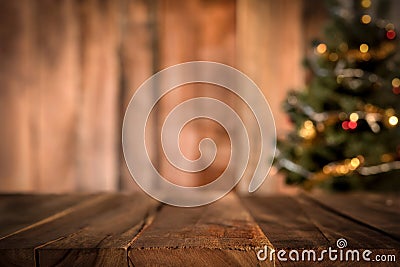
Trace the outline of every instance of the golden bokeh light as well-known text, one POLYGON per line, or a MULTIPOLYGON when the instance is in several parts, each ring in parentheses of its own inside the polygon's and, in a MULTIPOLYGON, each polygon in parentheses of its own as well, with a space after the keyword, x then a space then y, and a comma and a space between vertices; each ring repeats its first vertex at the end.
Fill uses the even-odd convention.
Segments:
POLYGON ((357 158, 353 158, 352 160, 351 158, 350 165, 351 167, 355 169, 356 168, 360 165, 360 160, 357 158))
POLYGON ((316 49, 317 53, 322 54, 326 52, 327 51, 327 47, 326 44, 322 43, 320 44, 316 47, 316 49))
POLYGON ((400 79, 398 78, 394 78, 392 81, 392 86, 395 87, 400 87, 400 79))
POLYGON ((398 119, 397 117, 393 115, 394 116, 389 117, 388 121, 390 125, 395 126, 398 124, 398 119))
POLYGON ((364 8, 369 8, 371 5, 371 0, 362 0, 361 2, 361 6, 364 8))
POLYGON ((361 44, 360 47, 360 52, 365 53, 367 53, 369 49, 369 46, 366 44, 361 44))
POLYGON ((366 14, 361 17, 361 22, 365 24, 369 24, 371 21, 371 16, 370 16, 366 14))
POLYGON ((359 115, 358 114, 354 112, 355 113, 351 113, 349 119, 350 117, 350 121, 356 122, 359 118, 359 115))

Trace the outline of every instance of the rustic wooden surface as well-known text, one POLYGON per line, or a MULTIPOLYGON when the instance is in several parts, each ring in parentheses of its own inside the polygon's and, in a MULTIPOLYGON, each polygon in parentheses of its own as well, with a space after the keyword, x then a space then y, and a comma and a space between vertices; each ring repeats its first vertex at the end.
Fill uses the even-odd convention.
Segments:
MULTIPOLYGON (((163 205, 141 193, 129 194, 103 194, 86 195, 0 195, 0 266, 198 266, 311 266, 314 262, 280 262, 275 258, 271 260, 259 261, 256 255, 257 251, 266 246, 270 249, 298 250, 313 249, 320 251, 329 247, 336 249, 336 241, 340 238, 346 238, 348 249, 370 249, 374 254, 395 255, 398 264, 400 245, 400 195, 351 194, 341 195, 313 194, 303 194, 295 196, 240 197, 232 193, 213 204, 196 208, 180 208, 163 205)), ((319 263, 320 266, 396 266, 396 262, 377 263, 359 262, 331 262, 326 260, 319 263)))
MULTIPOLYGON (((374 261, 373 266, 398 266, 399 257, 400 241, 398 234, 400 226, 400 195, 383 196, 381 195, 349 194, 330 195, 324 194, 303 194, 295 197, 281 196, 267 198, 263 197, 256 197, 244 198, 243 202, 270 241, 276 249, 292 250, 313 249, 319 251, 331 247, 337 250, 336 241, 340 238, 345 238, 348 244, 346 248, 351 249, 370 249, 375 254, 396 254, 397 264, 388 262, 379 264, 374 261)), ((323 266, 371 266, 368 262, 328 262, 323 266)), ((310 266, 310 263, 288 262, 279 262, 278 265, 289 266, 310 266)))
POLYGON ((136 240, 129 251, 128 256, 134 266, 166 264, 168 266, 253 266, 258 264, 254 251, 266 245, 270 245, 266 237, 236 196, 231 194, 212 205, 189 209, 166 206, 159 213, 152 223, 136 240))

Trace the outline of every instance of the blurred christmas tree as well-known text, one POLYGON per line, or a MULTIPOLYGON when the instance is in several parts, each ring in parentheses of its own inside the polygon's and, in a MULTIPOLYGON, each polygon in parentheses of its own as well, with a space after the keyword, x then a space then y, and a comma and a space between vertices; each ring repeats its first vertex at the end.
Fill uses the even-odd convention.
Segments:
POLYGON ((314 55, 306 60, 306 66, 312 73, 312 78, 305 90, 290 92, 285 103, 285 108, 295 127, 285 140, 278 142, 278 152, 275 165, 286 173, 288 183, 298 183, 307 188, 317 185, 327 188, 339 190, 358 189, 379 190, 400 188, 400 129, 399 125, 400 103, 400 55, 395 26, 383 18, 389 6, 387 1, 358 0, 354 1, 332 1, 327 1, 327 6, 332 18, 331 23, 326 29, 324 42, 315 42, 314 55))

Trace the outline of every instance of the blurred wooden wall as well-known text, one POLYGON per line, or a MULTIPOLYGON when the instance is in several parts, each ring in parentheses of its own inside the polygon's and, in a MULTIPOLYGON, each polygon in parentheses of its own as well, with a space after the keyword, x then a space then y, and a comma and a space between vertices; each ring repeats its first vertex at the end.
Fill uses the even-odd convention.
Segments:
MULTIPOLYGON (((0 144, 0 191, 22 191, 56 192, 131 189, 136 187, 127 170, 121 152, 121 125, 124 112, 130 98, 141 83, 157 71, 174 64, 192 60, 208 60, 221 62, 237 67, 252 78, 262 89, 270 104, 276 119, 278 133, 282 133, 289 128, 280 103, 289 88, 301 86, 305 76, 300 63, 310 31, 314 33, 315 21, 323 20, 319 15, 304 17, 304 2, 300 0, 193 0, 189 1, 169 0, 89 0, 82 1, 66 0, 21 0, 0 2, 0 144)), ((160 117, 176 103, 196 95, 213 92, 211 87, 201 92, 189 93, 179 90, 160 106, 160 117)), ((205 128, 200 124, 188 130, 187 146, 194 145, 197 149, 197 140, 205 133, 198 130, 205 128)), ((206 133, 217 136, 220 131, 214 127, 206 133)), ((167 172, 171 172, 161 161, 157 163, 167 172)), ((221 94, 216 93, 214 97, 221 98, 221 94)), ((152 147, 156 154, 159 148, 152 147)))
POLYGON ((1 1, 0 12, 1 29, 0 94, 0 118, 4 126, 0 129, 1 142, 0 178, 2 191, 30 191, 53 192, 117 189, 119 173, 119 126, 121 103, 119 50, 121 49, 120 30, 121 9, 119 1, 83 1, 23 0, 21 1, 1 1))

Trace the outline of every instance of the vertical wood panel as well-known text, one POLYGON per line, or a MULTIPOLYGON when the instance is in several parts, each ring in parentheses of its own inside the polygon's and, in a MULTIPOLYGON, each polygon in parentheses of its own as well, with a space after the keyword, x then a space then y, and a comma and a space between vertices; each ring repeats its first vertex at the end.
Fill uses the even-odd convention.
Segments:
MULTIPOLYGON (((229 0, 207 1, 200 1, 200 9, 197 13, 200 23, 200 27, 198 55, 201 60, 208 60, 226 64, 234 68, 236 60, 235 54, 236 42, 236 1, 229 0)), ((231 147, 238 144, 230 144, 229 137, 223 128, 216 123, 211 123, 211 120, 199 120, 197 128, 199 138, 212 138, 218 146, 217 156, 215 160, 208 170, 200 173, 202 183, 210 182, 221 175, 228 166, 231 153, 231 147)), ((201 84, 201 89, 195 91, 195 96, 203 96, 215 98, 225 103, 234 109, 237 108, 237 104, 238 100, 233 93, 220 87, 208 84, 201 84)), ((204 106, 200 106, 198 111, 205 111, 210 107, 204 106)), ((197 148, 197 144, 192 149, 197 148)), ((229 114, 225 115, 229 118, 229 114)), ((233 135, 236 133, 229 133, 233 135)))
MULTIPOLYGON (((270 105, 275 121, 278 137, 286 133, 290 128, 288 119, 282 108, 282 102, 285 98, 288 90, 294 88, 299 88, 303 83, 304 76, 301 62, 303 55, 302 18, 302 0, 284 0, 280 1, 270 0, 238 0, 237 15, 237 67, 245 73, 259 86, 270 105)), ((275 191, 280 190, 283 183, 282 178, 274 177, 268 177, 262 188, 268 191, 275 191)), ((248 183, 243 179, 244 183, 241 183, 240 189, 246 192, 248 183)))
MULTIPOLYGON (((156 51, 154 51, 156 27, 155 23, 156 19, 156 5, 157 1, 151 0, 122 0, 120 10, 122 18, 121 25, 121 49, 120 53, 121 59, 121 103, 121 112, 120 127, 122 127, 122 120, 126 109, 133 94, 143 82, 153 74, 154 66, 154 58, 156 51)), ((121 188, 124 190, 131 190, 138 189, 136 184, 132 179, 121 154, 121 188)), ((143 100, 143 105, 147 101, 153 100, 153 92, 148 92, 146 100, 143 100)), ((151 135, 154 125, 152 124, 149 129, 150 133, 149 137, 154 138, 151 135)), ((155 147, 149 146, 148 149, 154 152, 155 147)), ((148 160, 144 158, 141 160, 145 161, 148 160)))
POLYGON ((238 66, 253 79, 263 92, 267 99, 272 109, 277 128, 278 134, 284 133, 288 128, 286 114, 282 111, 281 104, 289 88, 297 88, 303 84, 303 71, 301 67, 301 63, 303 50, 302 27, 301 23, 302 15, 302 0, 267 1, 255 0, 246 1, 244 0, 238 0, 238 17, 237 34, 238 50, 237 54, 238 58, 238 66))
POLYGON ((0 1, 0 53, 1 57, 0 64, 0 120, 1 124, 0 131, 0 191, 27 191, 33 189, 33 168, 31 160, 31 154, 32 136, 30 125, 30 106, 29 101, 33 95, 30 91, 35 85, 34 57, 33 53, 34 47, 34 31, 32 1, 27 0, 23 1, 0 1))
POLYGON ((110 1, 93 0, 80 2, 81 62, 82 66, 80 92, 77 102, 79 110, 78 144, 78 150, 76 155, 79 173, 78 174, 77 189, 86 191, 97 190, 112 190, 117 188, 119 147, 117 142, 119 133, 117 120, 119 116, 119 84, 118 47, 119 41, 118 14, 119 8, 118 1, 110 1))
MULTIPOLYGON (((159 7, 159 19, 158 23, 159 31, 159 50, 160 56, 158 69, 162 69, 180 63, 193 60, 197 60, 200 58, 195 54, 198 50, 200 30, 197 16, 199 1, 188 1, 169 0, 165 1, 161 1, 159 7)), ((159 145, 160 162, 159 163, 160 173, 174 183, 186 186, 191 186, 197 184, 194 180, 199 178, 194 174, 188 174, 180 172, 169 164, 166 158, 162 156, 162 149, 159 145)), ((193 97, 193 92, 190 92, 190 85, 185 87, 185 91, 181 90, 171 93, 169 98, 165 97, 159 102, 160 112, 159 110, 160 122, 159 127, 160 129, 166 116, 176 105, 185 100, 193 97)), ((196 148, 196 143, 197 131, 193 127, 185 131, 185 136, 182 141, 181 146, 187 148, 196 148)), ((194 149, 191 152, 184 155, 195 160, 194 149)), ((160 132, 157 132, 156 138, 160 138, 160 132)), ((186 148, 184 152, 188 152, 186 148)))
MULTIPOLYGON (((160 2, 160 10, 158 26, 159 32, 160 69, 184 62, 198 60, 215 61, 231 65, 235 63, 235 1, 231 0, 211 1, 200 0, 192 1, 185 1, 169 0, 160 2)), ((160 101, 160 127, 166 115, 178 104, 188 99, 199 96, 220 97, 227 93, 215 92, 216 87, 203 84, 198 85, 187 85, 174 90, 160 101)), ((216 125, 210 125, 210 121, 199 120, 199 122, 185 127, 181 135, 181 148, 186 157, 192 160, 198 158, 198 144, 201 139, 207 136, 217 136, 221 134, 216 125)), ((171 181, 186 186, 192 186, 210 182, 210 178, 216 178, 221 168, 226 168, 226 164, 220 164, 219 159, 210 167, 208 174, 182 173, 170 165, 163 156, 160 160, 161 173, 171 181)), ((227 144, 223 143, 219 151, 227 150, 227 144)), ((159 150, 161 155, 161 147, 159 150)))
POLYGON ((78 26, 76 22, 76 12, 74 2, 65 0, 61 1, 44 0, 37 2, 37 49, 38 60, 37 65, 39 82, 37 89, 33 91, 35 96, 30 102, 37 108, 34 112, 37 116, 37 122, 32 122, 37 132, 37 139, 33 141, 36 146, 33 152, 38 155, 33 160, 32 164, 39 166, 39 176, 37 180, 37 189, 43 192, 58 192, 74 190, 76 185, 75 181, 77 176, 76 167, 76 145, 77 111, 79 91, 78 44, 78 26))

